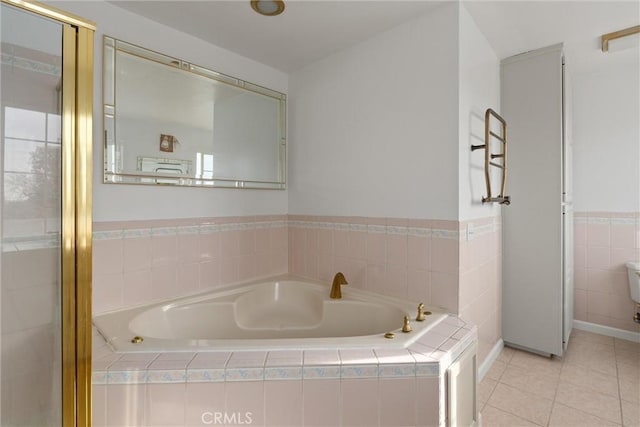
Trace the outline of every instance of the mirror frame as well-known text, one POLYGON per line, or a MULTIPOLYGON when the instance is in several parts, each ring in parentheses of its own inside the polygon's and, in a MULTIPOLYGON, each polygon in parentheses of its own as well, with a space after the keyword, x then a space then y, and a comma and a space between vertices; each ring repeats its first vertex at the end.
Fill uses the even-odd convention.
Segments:
MULTIPOLYGON (((183 60, 163 54, 105 35, 103 39, 103 88, 103 182, 107 184, 127 184, 180 186, 216 188, 264 189, 286 189, 286 117, 287 111, 286 94, 208 69, 183 60), (116 136, 116 102, 115 86, 116 64, 115 57, 117 50, 182 71, 187 76, 192 74, 275 99, 279 102, 279 129, 280 139, 277 143, 279 152, 277 177, 277 181, 261 181, 238 178, 204 178, 180 176, 173 174, 154 173, 138 171, 127 171, 117 170, 116 164, 110 164, 108 152, 109 148, 108 140, 116 136), (109 135, 107 123, 113 120, 114 135, 109 135), (112 64, 110 76, 107 70, 108 64, 112 64)), ((115 154, 110 162, 115 163, 115 154)), ((115 142, 110 145, 115 147, 115 142)))

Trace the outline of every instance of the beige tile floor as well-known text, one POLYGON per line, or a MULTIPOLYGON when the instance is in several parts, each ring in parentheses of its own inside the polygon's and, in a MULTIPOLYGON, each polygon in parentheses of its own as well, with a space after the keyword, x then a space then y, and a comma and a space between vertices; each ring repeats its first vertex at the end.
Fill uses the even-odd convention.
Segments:
POLYGON ((505 347, 479 386, 479 402, 483 427, 506 426, 510 427, 525 426, 640 426, 640 344, 628 341, 573 329, 567 352, 563 358, 547 358, 505 347))

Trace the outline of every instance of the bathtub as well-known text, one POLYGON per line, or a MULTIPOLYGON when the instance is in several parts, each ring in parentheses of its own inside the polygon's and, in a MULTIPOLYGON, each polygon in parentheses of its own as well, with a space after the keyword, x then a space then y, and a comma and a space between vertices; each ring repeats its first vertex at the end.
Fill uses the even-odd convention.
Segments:
POLYGON ((211 350, 269 350, 293 348, 299 349, 404 348, 416 341, 435 325, 447 317, 446 313, 428 308, 431 313, 423 322, 415 321, 419 301, 408 301, 382 296, 347 286, 342 287, 342 299, 329 299, 329 286, 319 282, 287 278, 245 284, 205 294, 99 315, 94 318, 94 323, 100 333, 116 352, 163 352, 172 351, 199 352, 211 350), (410 317, 412 330, 409 334, 402 332, 404 315, 410 317), (393 338, 384 337, 387 332, 393 332, 393 338))

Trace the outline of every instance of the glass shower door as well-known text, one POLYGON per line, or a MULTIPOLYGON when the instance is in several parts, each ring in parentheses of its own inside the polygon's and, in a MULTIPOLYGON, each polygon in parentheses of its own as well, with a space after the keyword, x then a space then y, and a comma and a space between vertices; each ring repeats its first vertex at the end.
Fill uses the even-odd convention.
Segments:
POLYGON ((1 14, 0 134, 1 178, 0 230, 2 239, 2 251, 0 255, 1 287, 0 388, 0 426, 62 426, 62 310, 61 238, 62 224, 61 206, 62 150, 62 132, 61 128, 63 24, 2 3, 1 14))

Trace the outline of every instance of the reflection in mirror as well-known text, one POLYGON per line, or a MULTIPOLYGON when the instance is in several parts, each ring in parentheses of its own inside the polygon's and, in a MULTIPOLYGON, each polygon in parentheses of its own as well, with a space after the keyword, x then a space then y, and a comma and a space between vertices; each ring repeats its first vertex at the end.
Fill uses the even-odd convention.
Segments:
POLYGON ((105 36, 104 41, 104 98, 105 160, 104 181, 110 183, 162 184, 219 187, 285 189, 286 137, 285 133, 286 95, 105 36))

